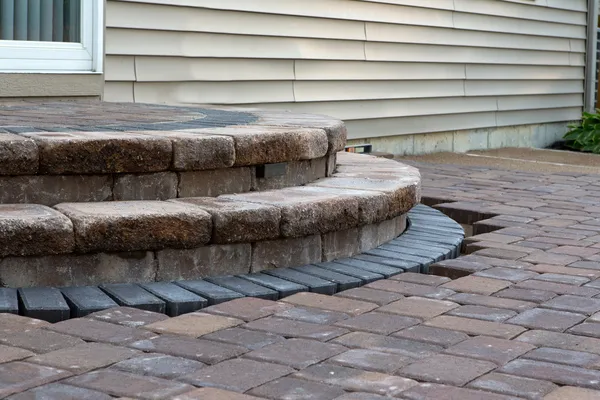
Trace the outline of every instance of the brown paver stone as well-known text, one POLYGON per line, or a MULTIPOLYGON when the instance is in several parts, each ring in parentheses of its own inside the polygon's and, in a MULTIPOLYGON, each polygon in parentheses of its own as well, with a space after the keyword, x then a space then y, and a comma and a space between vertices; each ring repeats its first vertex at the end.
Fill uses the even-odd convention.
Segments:
POLYGON ((293 307, 292 305, 281 302, 272 301, 249 297, 237 299, 202 309, 202 312, 212 314, 232 317, 246 321, 250 321, 266 317, 284 311, 293 307))
POLYGON ((542 307, 550 308, 556 310, 573 312, 590 315, 600 311, 600 299, 591 298, 587 298, 579 296, 563 295, 552 299, 542 304, 542 307))
POLYGON ((281 318, 269 317, 250 322, 243 326, 243 328, 268 332, 286 337, 294 337, 310 339, 314 339, 322 341, 328 341, 339 336, 346 334, 348 330, 343 328, 317 324, 287 319, 281 318))
POLYGON ((60 322, 46 327, 46 329, 56 332, 81 338, 86 341, 103 342, 113 344, 125 344, 144 339, 148 339, 158 336, 154 333, 135 328, 113 324, 90 319, 83 318, 79 319, 73 319, 60 322))
POLYGON ((199 312, 186 314, 150 324, 142 328, 154 332, 164 334, 173 334, 193 337, 197 337, 220 330, 240 325, 244 322, 238 319, 199 312))
POLYGON ((573 334, 593 337, 600 338, 600 323, 587 323, 587 322, 575 326, 568 330, 568 332, 573 334))
POLYGON ((407 296, 416 296, 437 299, 444 299, 456 293, 449 289, 441 288, 406 282, 387 280, 378 280, 380 281, 371 282, 365 286, 369 288, 393 292, 407 296))
POLYGON ((575 387, 565 386, 557 389, 544 397, 544 400, 600 400, 600 391, 575 387))
POLYGON ((588 297, 592 297, 600 294, 600 290, 589 287, 583 287, 551 282, 547 282, 533 279, 531 280, 523 281, 517 284, 516 287, 520 288, 553 292, 559 294, 567 294, 588 297))
POLYGON ((51 384, 40 386, 18 394, 9 397, 9 400, 91 400, 110 400, 115 398, 98 391, 86 389, 60 383, 51 383, 51 384))
POLYGON ((512 287, 496 293, 495 292, 494 296, 511 299, 524 301, 528 302, 541 303, 547 301, 557 296, 555 293, 549 291, 541 290, 524 289, 512 287))
POLYGON ((229 391, 215 388, 205 387, 180 395, 174 397, 173 400, 256 400, 259 398, 252 396, 229 391))
POLYGON ((144 355, 135 356, 126 360, 118 362, 111 367, 122 371, 142 375, 152 376, 167 379, 175 379, 180 377, 197 371, 206 365, 200 362, 179 357, 175 357, 162 354, 142 354, 144 355))
POLYGON ((71 376, 70 372, 58 369, 19 361, 0 364, 0 399, 16 393, 38 386, 53 382, 71 376))
POLYGON ((0 175, 9 175, 32 174, 37 173, 39 161, 38 149, 36 143, 32 140, 15 134, 7 133, 0 133, 0 175))
POLYGON ((445 353, 453 355, 494 362, 498 365, 503 365, 512 360, 536 348, 535 346, 526 343, 515 341, 480 336, 462 342, 447 349, 445 353))
POLYGON ((532 302, 511 299, 486 296, 467 293, 458 293, 446 299, 450 301, 465 305, 473 305, 504 309, 520 312, 537 306, 537 304, 532 302))
POLYGON ((379 351, 362 349, 352 349, 329 359, 328 362, 346 367, 370 371, 386 373, 392 373, 400 368, 409 364, 416 360, 410 357, 387 353, 379 351))
POLYGON ((538 273, 526 270, 511 268, 495 267, 487 270, 476 272, 474 276, 494 279, 501 280, 506 280, 512 282, 521 282, 519 281, 530 279, 538 276, 538 273))
POLYGON ((207 340, 177 336, 164 335, 150 340, 143 340, 132 343, 129 346, 135 349, 147 352, 154 352, 167 354, 195 360, 208 364, 214 364, 240 355, 248 351, 244 347, 228 344, 215 342, 207 340))
POLYGON ((495 337, 503 339, 510 339, 524 332, 526 329, 519 326, 487 321, 476 320, 465 318, 450 316, 439 316, 426 322, 425 325, 440 328, 448 329, 466 333, 470 335, 481 335, 495 337))
POLYGON ((46 330, 39 329, 23 332, 15 333, 4 337, 0 337, 0 343, 21 348, 26 349, 38 354, 47 353, 53 351, 78 345, 84 343, 84 341, 75 337, 57 333, 46 330))
POLYGON ((489 295, 511 286, 510 282, 498 279, 485 278, 477 276, 466 276, 444 284, 441 287, 453 290, 457 292, 462 292, 479 294, 484 295, 489 295))
POLYGON ((340 312, 308 307, 293 307, 274 314, 275 317, 283 318, 324 325, 333 324, 338 321, 344 320, 350 318, 350 315, 340 312))
POLYGON ((335 339, 333 342, 352 348, 357 348, 370 349, 384 352, 397 354, 408 357, 416 358, 424 358, 438 353, 442 351, 443 347, 431 344, 405 339, 386 336, 361 332, 353 332, 335 339))
POLYGON ((212 223, 210 214, 199 208, 180 203, 156 201, 116 201, 114 202, 78 203, 64 203, 54 206, 57 210, 63 213, 72 220, 75 233, 76 249, 81 252, 130 251, 171 248, 191 248, 200 246, 208 243, 211 237, 212 223), (144 236, 138 233, 145 232, 144 236))
POLYGON ((335 400, 386 400, 390 397, 367 393, 351 392, 353 393, 348 393, 339 397, 335 398, 335 400))
POLYGON ((128 307, 116 307, 105 310, 96 312, 88 315, 87 318, 95 319, 101 321, 135 328, 168 319, 169 317, 164 314, 128 307))
POLYGON ((50 325, 48 322, 40 320, 8 313, 0 313, 0 337, 4 337, 13 333, 20 332, 26 332, 32 330, 38 329, 50 325))
POLYGON ((181 377, 180 380, 199 386, 213 387, 242 393, 271 381, 290 374, 294 372, 294 369, 284 366, 276 364, 260 362, 246 359, 236 359, 223 362, 219 364, 201 369, 200 371, 181 377))
POLYGON ((420 297, 408 297, 389 304, 378 309, 377 312, 396 314, 419 318, 426 320, 445 313, 460 306, 459 305, 450 301, 432 299, 420 297))
POLYGON ((245 354, 244 357, 258 361, 270 362, 289 366, 298 369, 302 369, 348 350, 344 346, 328 343, 322 343, 317 341, 304 339, 289 339, 284 341, 272 344, 245 354))
POLYGON ((432 399, 439 400, 517 400, 515 397, 469 389, 453 387, 444 385, 424 383, 418 386, 416 386, 403 393, 402 392, 402 397, 408 400, 428 400, 432 399))
POLYGON ((440 276, 420 274, 421 273, 406 272, 408 273, 399 274, 392 277, 389 279, 395 280, 418 284, 430 286, 437 286, 441 285, 450 281, 451 279, 446 277, 440 276))
POLYGON ((504 321, 518 314, 514 311, 503 309, 472 305, 466 305, 453 309, 446 314, 449 315, 467 318, 485 320, 487 321, 500 322, 504 321))
POLYGON ((255 350, 271 344, 285 340, 283 336, 276 335, 271 333, 265 332, 254 331, 235 327, 214 332, 204 336, 202 338, 219 342, 232 344, 244 347, 250 350, 255 350))
POLYGON ((345 394, 344 390, 338 387, 292 378, 281 378, 263 385, 250 391, 249 394, 265 398, 281 400, 292 399, 327 400, 336 399, 345 394))
POLYGON ((131 397, 151 400, 168 399, 178 394, 184 393, 193 390, 193 387, 184 383, 167 380, 158 378, 136 375, 113 370, 103 370, 90 372, 64 381, 71 385, 96 390, 116 396, 127 396, 131 397))
POLYGON ((572 385, 598 389, 600 386, 600 371, 594 371, 578 367, 557 364, 530 360, 519 359, 510 362, 498 370, 498 372, 525 377, 549 381, 562 385, 572 385))
POLYGON ((415 318, 387 314, 374 312, 370 312, 345 320, 339 321, 334 325, 343 327, 353 331, 363 331, 387 335, 401 330, 408 327, 419 324, 421 321, 415 318))
POLYGON ((592 367, 600 362, 600 356, 595 354, 585 352, 545 347, 544 347, 533 350, 522 357, 523 358, 540 361, 584 367, 592 367))
POLYGON ((492 372, 477 379, 469 384, 469 388, 485 390, 501 394, 513 396, 534 400, 540 399, 545 395, 558 388, 558 386, 550 382, 540 380, 509 375, 492 372))
POLYGON ((341 297, 373 303, 382 306, 401 299, 405 296, 391 292, 372 289, 363 287, 359 287, 340 292, 334 295, 337 297, 341 297))
POLYGON ((69 218, 57 211, 43 205, 29 204, 0 204, 0 257, 9 256, 28 256, 70 253, 74 249, 75 243, 73 235, 73 224, 69 218))
POLYGON ((553 274, 560 274, 580 277, 584 277, 590 279, 594 279, 600 275, 600 271, 589 269, 559 266, 543 264, 538 264, 527 268, 528 270, 544 274, 544 273, 553 274))
POLYGON ((589 282, 591 280, 583 276, 579 276, 560 274, 545 273, 535 277, 534 279, 539 280, 558 283, 561 283, 580 286, 589 282))
POLYGON ((558 311, 538 308, 526 310, 526 311, 506 321, 509 324, 520 325, 532 329, 542 329, 561 332, 581 322, 586 318, 585 315, 562 311, 558 311))
POLYGON ((337 386, 349 391, 359 391, 395 397, 402 392, 418 384, 413 380, 375 372, 364 371, 338 366, 322 364, 318 364, 307 368, 294 374, 293 377, 322 383, 337 386))
POLYGON ((520 335, 516 340, 530 343, 539 347, 550 347, 569 350, 589 352, 595 354, 600 354, 600 339, 593 338, 564 333, 560 333, 556 332, 539 330, 531 330, 520 335))
POLYGON ((0 345, 0 364, 24 359, 36 355, 30 351, 21 348, 2 345, 0 345))
POLYGON ((395 337, 403 338, 447 347, 468 339, 468 335, 462 332, 420 325, 416 326, 410 327, 392 335, 395 337))
POLYGON ((336 297, 306 292, 302 292, 283 299, 284 302, 296 305, 316 308, 345 313, 351 315, 358 315, 372 310, 378 307, 376 304, 357 300, 336 297))
POLYGON ((80 374, 118 362, 133 356, 138 352, 131 349, 98 343, 85 343, 73 347, 57 350, 30 358, 26 361, 33 363, 57 368, 70 371, 76 374, 80 374))
POLYGON ((457 386, 462 386, 482 375, 496 368, 495 364, 490 362, 466 358, 447 355, 436 355, 419 361, 401 369, 396 373, 402 376, 419 380, 437 383, 444 383, 457 386))
POLYGON ((527 262, 542 264, 559 265, 564 266, 579 261, 581 257, 560 254, 546 253, 541 251, 539 252, 531 253, 520 260, 527 262))

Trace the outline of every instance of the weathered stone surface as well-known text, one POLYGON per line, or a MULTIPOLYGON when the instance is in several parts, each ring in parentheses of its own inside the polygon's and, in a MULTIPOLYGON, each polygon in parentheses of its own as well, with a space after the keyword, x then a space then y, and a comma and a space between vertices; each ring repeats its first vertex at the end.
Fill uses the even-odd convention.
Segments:
POLYGON ((276 268, 300 266, 308 264, 321 262, 322 253, 321 244, 321 237, 317 235, 305 237, 258 242, 253 245, 251 268, 251 272, 258 272, 263 270, 276 268))
POLYGON ((55 174, 149 172, 168 170, 171 163, 172 155, 172 148, 171 141, 165 138, 149 136, 135 133, 87 132, 31 132, 22 135, 34 140, 38 146, 40 162, 39 171, 45 174, 55 174))
POLYGON ((228 168, 201 171, 181 172, 179 174, 180 179, 178 191, 180 197, 214 197, 225 194, 242 193, 250 191, 252 187, 252 178, 253 172, 252 168, 246 167, 228 168))
POLYGON ((199 197, 195 198, 183 198, 174 201, 197 206, 212 215, 213 229, 212 242, 217 244, 240 243, 247 243, 277 238, 279 234, 279 228, 281 215, 280 210, 276 207, 262 204, 234 201, 221 198, 214 198, 199 197))
POLYGON ((216 135, 206 135, 181 131, 144 131, 143 134, 159 137, 166 138, 171 141, 173 150, 173 157, 172 166, 174 170, 179 171, 208 170, 232 167, 235 158, 234 141, 231 137, 216 135))
MULTIPOLYGON (((84 343, 81 339, 66 335, 57 333, 51 331, 40 329, 35 329, 24 332, 17 332, 0 338, 0 342, 6 345, 19 347, 20 348, 29 350, 39 354, 47 353, 53 351, 78 345, 84 343)), ((1 350, 0 354, 4 353, 1 350)))
POLYGON ((175 357, 167 355, 150 353, 137 356, 131 358, 112 365, 112 368, 140 375, 152 376, 167 379, 176 379, 180 377, 194 372, 204 367, 206 365, 200 362, 179 357, 175 357))
POLYGON ((245 354, 244 357, 258 361, 269 362, 286 365, 298 369, 302 369, 348 350, 340 345, 318 342, 318 341, 302 339, 287 339, 287 340, 269 345, 245 354))
POLYGON ((150 324, 168 319, 166 315, 160 313, 128 307, 115 307, 105 310, 96 312, 88 315, 87 318, 95 319, 101 321, 133 328, 141 327, 150 324))
POLYGON ((200 209, 171 202, 136 201, 132 202, 72 203, 64 203, 54 207, 67 215, 73 222, 75 233, 76 250, 80 252, 103 251, 131 251, 170 248, 195 247, 208 243, 210 239, 212 226, 210 214, 200 209))
POLYGON ((260 398, 226 390, 208 387, 203 387, 190 392, 174 397, 173 400, 257 400, 260 398))
POLYGON ((51 206, 65 202, 82 202, 105 201, 112 199, 112 175, 27 175, 25 176, 0 176, 0 204, 30 203, 51 206))
POLYGON ((276 176, 260 178, 253 174, 252 190, 257 191, 261 191, 277 189, 294 186, 301 186, 321 178, 325 177, 326 169, 326 158, 322 157, 316 159, 308 160, 292 161, 285 163, 285 174, 280 176, 276 176))
POLYGON ((45 206, 26 204, 16 204, 12 205, 0 205, 0 256, 14 255, 19 256, 68 253, 73 250, 74 245, 73 230, 73 225, 69 219, 60 213, 45 206))
POLYGON ((490 362, 446 355, 436 355, 419 361, 401 369, 398 373, 402 376, 420 380, 437 383, 444 383, 459 386, 464 385, 478 377, 496 368, 495 364, 490 362))
POLYGON ((102 283, 127 283, 152 281, 156 272, 156 267, 153 252, 139 252, 101 253, 79 255, 71 254, 36 257, 8 257, 0 260, 0 280, 10 287, 57 286, 79 286, 94 285, 102 283))
POLYGON ((7 363, 7 362, 16 361, 35 356, 35 354, 30 351, 26 350, 22 348, 0 345, 0 364, 7 363))
POLYGON ((192 386, 186 384, 153 377, 149 377, 131 374, 114 370, 102 370, 100 371, 95 371, 66 380, 65 383, 80 387, 96 390, 116 396, 131 396, 132 398, 155 399, 162 399, 171 398, 176 395, 194 390, 192 386))
POLYGON ((0 397, 5 398, 12 394, 20 392, 41 385, 69 377, 72 374, 63 370, 42 366, 24 362, 12 362, 10 363, 0 364, 0 397))
POLYGON ((359 245, 359 228, 353 228, 351 229, 323 234, 321 238, 323 254, 322 255, 322 261, 331 261, 337 259, 350 257, 360 252, 359 245))
POLYGON ((158 264, 157 280, 162 281, 171 280, 194 279, 205 276, 228 275, 244 274, 250 272, 251 254, 251 244, 232 244, 230 245, 215 245, 200 247, 193 249, 167 249, 156 252, 158 264))
POLYGON ((19 175, 37 173, 39 162, 37 146, 34 141, 15 134, 5 133, 0 132, 0 175, 19 175))
POLYGON ((281 234, 285 237, 300 237, 348 229, 354 227, 358 224, 358 199, 349 196, 345 197, 323 191, 315 190, 309 187, 289 188, 275 191, 257 192, 245 194, 224 196, 224 198, 233 200, 272 205, 281 209, 281 234))
POLYGON ((337 155, 336 153, 332 153, 327 156, 326 175, 328 177, 332 176, 336 171, 337 163, 337 155))
POLYGON ((198 312, 195 312, 157 322, 144 326, 145 329, 162 334, 173 334, 186 336, 197 337, 208 334, 223 329, 234 327, 243 323, 243 321, 238 319, 222 316, 198 312))
POLYGON ((558 387, 550 382, 496 373, 492 372, 473 381, 468 386, 475 389, 487 390, 507 395, 523 397, 529 399, 539 399, 556 389, 558 387))
POLYGON ((157 172, 159 173, 141 174, 136 174, 116 175, 113 190, 114 200, 120 201, 133 200, 165 200, 177 197, 178 178, 176 173, 170 172, 157 172))
POLYGON ((235 166, 244 166, 313 159, 325 156, 328 149, 328 143, 327 136, 324 130, 320 129, 268 126, 242 125, 219 128, 214 128, 195 130, 190 130, 189 132, 230 136, 235 140, 235 166))
POLYGON ((263 385, 250 391, 249 393, 263 398, 276 399, 312 399, 316 400, 321 399, 337 399, 346 392, 340 388, 309 381, 284 377, 263 385))
POLYGON ((402 215, 395 218, 359 227, 359 235, 358 239, 359 243, 359 251, 362 252, 375 248, 395 238, 406 229, 406 215, 402 215))
POLYGON ((52 383, 50 384, 36 387, 25 392, 20 393, 10 397, 10 400, 36 400, 40 399, 47 400, 75 399, 96 400, 111 400, 115 398, 98 391, 86 389, 60 383, 52 383))

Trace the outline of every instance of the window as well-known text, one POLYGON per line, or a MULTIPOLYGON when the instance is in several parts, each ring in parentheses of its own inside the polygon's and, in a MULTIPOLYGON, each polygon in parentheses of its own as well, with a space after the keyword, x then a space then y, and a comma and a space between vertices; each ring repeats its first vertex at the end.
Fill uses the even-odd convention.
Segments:
POLYGON ((0 72, 102 72, 102 43, 103 21, 103 0, 0 0, 0 72))

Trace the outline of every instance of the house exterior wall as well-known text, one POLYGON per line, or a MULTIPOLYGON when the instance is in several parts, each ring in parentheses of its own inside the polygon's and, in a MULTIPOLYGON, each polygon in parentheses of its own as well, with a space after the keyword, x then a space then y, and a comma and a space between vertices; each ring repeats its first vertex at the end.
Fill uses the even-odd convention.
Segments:
POLYGON ((221 104, 284 109, 333 115, 346 121, 350 140, 375 143, 378 150, 407 153, 494 147, 504 143, 538 146, 546 145, 562 135, 567 122, 580 119, 584 100, 587 1, 581 0, 107 0, 106 35, 105 100, 179 104, 221 104))

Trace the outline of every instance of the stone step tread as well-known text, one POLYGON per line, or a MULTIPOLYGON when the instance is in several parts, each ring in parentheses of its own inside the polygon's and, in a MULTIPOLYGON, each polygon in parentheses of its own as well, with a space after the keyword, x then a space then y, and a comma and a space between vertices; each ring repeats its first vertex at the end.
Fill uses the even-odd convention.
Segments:
MULTIPOLYGON (((418 175, 396 177, 393 171, 413 168, 392 160, 385 160, 392 171, 387 175, 364 173, 362 177, 350 178, 333 176, 319 180, 319 184, 214 197, 183 197, 165 201, 155 200, 77 202, 55 204, 53 208, 35 204, 0 204, 0 213, 9 217, 0 219, 0 257, 44 256, 58 254, 88 254, 117 252, 158 251, 164 249, 192 249, 210 245, 225 245, 235 243, 260 243, 266 241, 307 237, 384 224, 406 214, 411 206, 418 202, 420 179, 418 175), (147 232, 143 235, 131 234, 136 231, 147 232)), ((439 215, 418 214, 414 222, 414 234, 429 238, 441 243, 454 244, 446 235, 462 233, 462 227, 450 225, 437 229, 439 215)), ((361 156, 352 167, 358 171, 376 160, 372 157, 361 156)), ((382 238, 375 236, 377 244, 389 240, 394 232, 388 230, 382 238)))
MULTIPOLYGON (((250 110, 245 112, 210 108, 164 106, 157 112, 157 106, 141 104, 120 104, 118 113, 131 121, 94 125, 95 117, 84 126, 80 125, 87 114, 109 113, 116 105, 98 102, 92 107, 79 104, 77 112, 70 112, 59 121, 54 120, 56 109, 62 106, 56 103, 40 104, 36 115, 43 118, 43 122, 30 122, 33 126, 6 128, 11 132, 0 134, 0 155, 5 162, 0 167, 0 175, 69 174, 145 173, 163 171, 192 171, 313 159, 343 150, 346 138, 346 129, 341 121, 328 117, 286 113, 279 111, 250 110), (68 115, 78 115, 73 120, 68 115)), ((10 112, 18 111, 19 106, 13 106, 10 112)))
MULTIPOLYGON (((199 310, 205 307, 244 297, 257 297, 276 300, 301 292, 309 291, 332 294, 404 272, 425 268, 425 265, 412 265, 406 269, 394 267, 386 264, 397 264, 396 254, 404 252, 421 252, 425 246, 430 256, 445 260, 453 257, 455 251, 449 243, 437 247, 425 245, 418 247, 419 241, 405 239, 415 225, 411 223, 404 234, 378 248, 383 251, 391 246, 401 250, 394 254, 383 253, 378 257, 366 258, 359 256, 293 268, 285 268, 248 274, 207 278, 203 280, 187 280, 172 282, 157 282, 134 284, 109 284, 96 286, 56 288, 47 287, 16 289, 0 288, 0 312, 11 312, 55 322, 70 318, 79 317, 119 305, 160 312, 175 316, 199 310)), ((455 241, 463 238, 462 234, 456 235, 455 241)), ((411 209, 409 219, 415 214, 411 209)), ((418 210, 425 209, 419 205, 418 210)))

